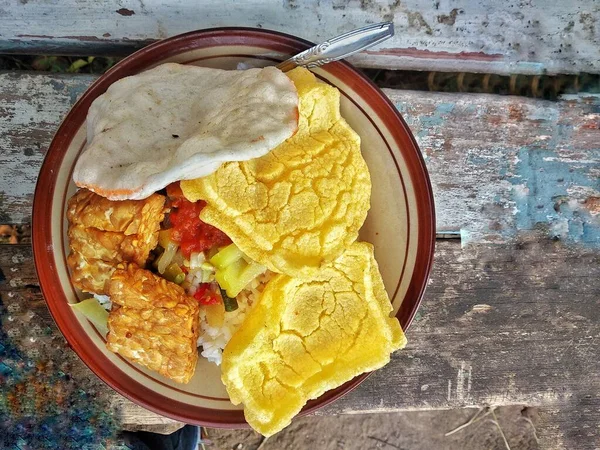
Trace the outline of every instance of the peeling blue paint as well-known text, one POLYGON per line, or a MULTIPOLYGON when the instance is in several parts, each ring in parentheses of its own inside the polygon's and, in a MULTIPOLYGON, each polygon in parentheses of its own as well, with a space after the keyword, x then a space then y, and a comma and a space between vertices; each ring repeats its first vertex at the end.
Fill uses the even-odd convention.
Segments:
POLYGON ((467 161, 469 164, 478 165, 485 165, 488 161, 488 159, 479 155, 471 153, 467 157, 467 161))
POLYGON ((426 136, 431 133, 432 129, 442 127, 446 118, 451 114, 455 106, 455 103, 440 103, 436 105, 435 110, 430 114, 432 115, 421 116, 419 121, 420 123, 420 128, 417 134, 417 138, 422 138, 426 136))
POLYGON ((394 105, 395 107, 400 113, 407 122, 407 124, 410 120, 410 116, 408 116, 408 112, 407 105, 405 102, 395 102, 394 105))
POLYGON ((555 150, 544 150, 525 147, 520 149, 518 155, 519 161, 516 166, 517 175, 510 178, 511 183, 516 186, 512 191, 512 197, 516 207, 516 231, 531 230, 541 225, 547 228, 552 237, 600 248, 600 215, 594 216, 583 206, 583 199, 576 200, 571 190, 600 194, 600 181, 591 170, 593 165, 600 169, 600 148, 586 151, 587 160, 598 161, 598 164, 580 164, 562 161, 555 150), (528 195, 521 195, 524 189, 528 195))
MULTIPOLYGON (((465 200, 466 215, 473 219, 455 224, 461 233, 461 242, 465 245, 471 242, 502 243, 513 241, 523 234, 533 230, 552 238, 600 249, 600 215, 598 208, 600 193, 600 144, 593 141, 597 135, 597 117, 591 115, 600 113, 600 96, 575 96, 558 103, 546 101, 522 102, 516 99, 503 102, 500 107, 494 102, 480 99, 480 103, 428 102, 414 106, 405 101, 396 101, 397 108, 405 117, 425 154, 432 158, 428 165, 431 170, 436 170, 438 164, 460 161, 472 183, 481 184, 473 189, 473 195, 484 197, 479 201, 465 200), (469 125, 462 134, 457 118, 474 121, 476 125, 469 125), (496 140, 482 141, 483 136, 497 136, 496 140), (500 126, 505 136, 498 136, 496 130, 500 126), (465 147, 465 141, 472 141, 473 147, 465 147), (461 153, 455 153, 453 146, 461 147, 461 153), (469 177, 472 173, 480 174, 479 178, 469 177)), ((442 177, 442 184, 436 188, 455 190, 465 182, 442 177)), ((456 177, 462 176, 459 172, 453 172, 456 177)), ((435 192, 436 198, 444 197, 435 192)))
MULTIPOLYGON (((70 103, 74 104, 78 99, 85 91, 88 87, 88 84, 80 83, 65 83, 71 80, 67 79, 64 80, 60 79, 51 79, 49 82, 55 90, 61 92, 66 93, 69 97, 70 103)), ((88 77, 92 80, 96 77, 86 75, 82 75, 88 77)))

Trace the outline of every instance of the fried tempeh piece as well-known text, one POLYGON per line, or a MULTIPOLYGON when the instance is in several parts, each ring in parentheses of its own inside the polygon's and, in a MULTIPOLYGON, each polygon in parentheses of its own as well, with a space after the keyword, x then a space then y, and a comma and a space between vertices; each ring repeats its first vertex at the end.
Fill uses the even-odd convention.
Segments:
POLYGON ((134 262, 140 266, 144 266, 152 249, 157 246, 160 223, 164 217, 165 196, 155 194, 144 200, 111 201, 85 189, 81 189, 69 199, 67 214, 69 225, 68 235, 71 252, 67 261, 71 271, 71 279, 75 287, 87 292, 99 294, 108 294, 108 285, 107 280, 118 263, 125 262, 134 262))
POLYGON ((71 272, 71 279, 75 287, 85 292, 101 294, 108 294, 108 290, 110 282, 110 278, 115 268, 113 264, 100 260, 87 260, 80 254, 72 251, 67 258, 67 262, 71 272))
POLYGON ((91 227, 106 231, 120 232, 126 235, 140 234, 147 235, 152 228, 153 217, 162 215, 165 197, 158 194, 154 194, 143 200, 111 201, 86 189, 79 189, 68 202, 67 217, 70 223, 81 225, 87 228, 91 227))
POLYGON ((109 292, 113 305, 108 321, 109 332, 107 338, 108 349, 180 383, 187 383, 193 376, 198 357, 197 342, 199 331, 199 306, 197 301, 187 296, 181 287, 134 265, 130 264, 124 269, 121 264, 112 275, 109 292))
POLYGON ((125 270, 119 265, 119 270, 115 271, 111 278, 110 295, 113 303, 121 306, 140 309, 153 308, 173 308, 179 304, 189 304, 190 307, 197 307, 198 303, 196 300, 186 295, 184 289, 178 285, 158 276, 147 270, 143 270, 133 264, 128 264, 125 270))
POLYGON ((149 251, 156 246, 156 243, 148 245, 139 245, 137 234, 128 236, 118 232, 104 231, 93 228, 85 228, 80 225, 75 225, 69 228, 68 233, 69 239, 73 252, 78 253, 88 260, 95 259, 110 263, 129 262, 134 262, 140 266, 144 265, 148 257, 149 251))

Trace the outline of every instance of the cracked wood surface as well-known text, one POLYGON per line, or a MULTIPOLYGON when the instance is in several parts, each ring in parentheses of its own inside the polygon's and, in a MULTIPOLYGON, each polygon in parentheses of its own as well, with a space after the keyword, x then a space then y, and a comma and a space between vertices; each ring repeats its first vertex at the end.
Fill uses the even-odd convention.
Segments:
MULTIPOLYGON (((600 248, 600 96, 589 94, 562 97, 559 102, 483 94, 454 94, 391 90, 386 93, 403 115, 414 134, 424 155, 432 181, 437 209, 438 232, 459 231, 463 242, 497 243, 512 241, 519 232, 542 228, 548 237, 600 248)), ((52 75, 0 73, 0 163, 3 169, 0 173, 0 222, 10 223, 30 222, 34 185, 45 152, 58 125, 76 99, 95 78, 89 75, 52 75)))
POLYGON ((442 0, 434 2, 424 2, 417 0, 351 1, 343 0, 309 1, 287 0, 280 1, 226 0, 217 2, 210 0, 183 0, 166 2, 155 0, 109 0, 100 2, 93 0, 0 0, 0 52, 91 55, 110 54, 126 55, 153 41, 197 29, 228 26, 256 27, 290 33, 316 43, 369 23, 393 20, 397 35, 380 45, 353 57, 353 62, 364 67, 392 69, 478 72, 508 74, 519 73, 526 74, 600 72, 600 40, 599 3, 593 0, 585 0, 540 2, 476 0, 442 0))
MULTIPOLYGON (((419 315, 407 334, 409 341, 407 349, 395 355, 390 365, 374 374, 355 391, 321 411, 325 414, 387 411, 468 406, 520 404, 543 407, 549 424, 541 433, 550 448, 581 448, 581 443, 599 443, 597 425, 600 421, 600 387, 598 355, 600 279, 600 148, 600 102, 597 96, 565 97, 558 102, 472 94, 445 94, 389 90, 385 91, 405 117, 425 154, 435 191, 439 230, 461 230, 462 240, 438 241, 431 280, 419 315), (570 411, 575 418, 564 416, 570 411)), ((0 223, 29 223, 34 182, 46 149, 59 122, 80 93, 90 84, 94 77, 21 74, 1 74, 0 79, 0 223)), ((38 359, 41 354, 72 377, 65 389, 93 391, 95 403, 119 412, 127 428, 151 427, 168 432, 181 425, 147 411, 120 397, 98 380, 70 350, 55 326, 41 297, 29 245, 0 245, 0 292, 3 330, 21 353, 38 359)))
MULTIPOLYGON (((516 243, 492 248, 488 245, 470 245, 462 249, 458 241, 438 241, 435 264, 430 284, 417 319, 407 333, 409 343, 406 349, 394 355, 389 365, 373 374, 357 389, 318 413, 325 414, 372 412, 492 405, 523 405, 540 407, 554 417, 548 423, 554 437, 559 437, 566 447, 544 447, 549 448, 571 448, 581 442, 600 443, 596 425, 600 420, 600 363, 597 358, 600 334, 600 311, 597 306, 599 296, 600 256, 596 251, 566 246, 563 242, 541 239, 537 236, 521 236, 516 243), (561 411, 577 411, 576 423, 565 419, 561 411)), ((149 426, 169 431, 179 426, 175 422, 144 410, 115 394, 90 372, 72 351, 66 351, 67 345, 51 319, 39 290, 33 267, 31 248, 26 245, 1 245, 0 250, 0 268, 6 278, 0 285, 3 307, 3 329, 24 355, 35 358, 42 354, 71 375, 78 389, 95 392, 95 401, 119 411, 124 427, 138 429, 149 426)))

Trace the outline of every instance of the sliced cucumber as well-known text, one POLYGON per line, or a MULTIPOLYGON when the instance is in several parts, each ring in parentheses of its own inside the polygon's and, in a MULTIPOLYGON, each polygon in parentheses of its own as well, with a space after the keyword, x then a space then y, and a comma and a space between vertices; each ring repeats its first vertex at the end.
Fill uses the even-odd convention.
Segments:
POLYGON ((266 271, 266 267, 256 263, 247 264, 243 259, 241 259, 222 270, 217 270, 215 277, 221 288, 225 290, 228 296, 234 298, 255 278, 266 271))
POLYGON ((229 297, 235 297, 242 290, 237 288, 240 286, 238 281, 245 265, 244 260, 240 258, 223 269, 218 269, 215 274, 215 278, 221 288, 222 287, 226 292, 229 297))
POLYGON ((100 333, 106 336, 108 332, 108 319, 109 313, 100 304, 95 298, 90 298, 75 304, 71 304, 71 307, 75 310, 81 313, 94 324, 100 333))
POLYGON ((226 247, 222 249, 210 259, 210 263, 219 269, 225 269, 234 263, 243 258, 243 254, 235 244, 231 244, 226 247))

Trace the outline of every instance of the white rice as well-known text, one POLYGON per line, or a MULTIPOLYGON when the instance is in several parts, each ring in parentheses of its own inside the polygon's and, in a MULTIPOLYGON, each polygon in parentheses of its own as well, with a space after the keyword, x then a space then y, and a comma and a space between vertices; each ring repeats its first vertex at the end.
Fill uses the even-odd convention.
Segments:
MULTIPOLYGON (((266 272, 255 279, 236 297, 239 309, 229 312, 225 312, 224 321, 222 327, 213 327, 208 324, 204 307, 200 306, 200 331, 197 346, 202 347, 201 355, 217 365, 221 364, 223 350, 233 335, 242 324, 246 316, 261 294, 266 284, 276 274, 267 270, 266 272)), ((192 255, 191 261, 185 261, 184 265, 197 270, 190 270, 186 277, 188 285, 187 294, 193 296, 200 284, 214 281, 214 272, 205 262, 203 257, 192 255)), ((103 308, 110 311, 112 304, 109 296, 94 294, 94 296, 103 308)))
POLYGON ((213 327, 208 324, 206 317, 205 309, 200 306, 200 334, 197 343, 198 347, 202 347, 201 355, 217 365, 221 365, 222 352, 232 336, 237 330, 243 322, 251 306, 240 300, 241 294, 237 297, 238 303, 238 309, 230 312, 225 312, 224 321, 222 327, 213 327))
POLYGON ((242 324, 246 316, 256 302, 264 287, 274 274, 268 271, 254 280, 253 280, 247 288, 236 297, 238 304, 238 309, 231 312, 225 312, 224 324, 220 327, 213 327, 209 325, 206 319, 205 311, 201 305, 200 312, 200 333, 198 341, 198 347, 202 347, 201 355, 217 365, 221 364, 223 350, 233 335, 242 324))

